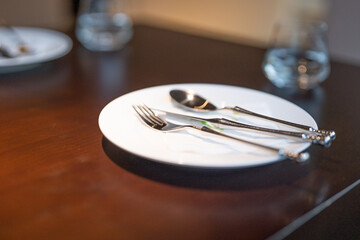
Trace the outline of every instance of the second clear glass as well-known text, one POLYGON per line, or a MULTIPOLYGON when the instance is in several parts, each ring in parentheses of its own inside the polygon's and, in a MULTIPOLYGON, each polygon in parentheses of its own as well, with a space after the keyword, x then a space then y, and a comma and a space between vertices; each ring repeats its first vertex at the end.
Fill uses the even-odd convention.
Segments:
POLYGON ((326 79, 330 72, 327 43, 326 39, 327 27, 326 23, 322 22, 297 22, 294 24, 278 24, 275 28, 273 34, 273 38, 270 46, 266 53, 263 64, 263 70, 267 78, 276 86, 282 88, 287 88, 308 90, 313 88, 326 79))
POLYGON ((97 51, 112 51, 121 49, 132 38, 133 32, 132 22, 125 10, 125 0, 81 0, 80 3, 79 11, 76 28, 76 36, 86 49, 97 51))

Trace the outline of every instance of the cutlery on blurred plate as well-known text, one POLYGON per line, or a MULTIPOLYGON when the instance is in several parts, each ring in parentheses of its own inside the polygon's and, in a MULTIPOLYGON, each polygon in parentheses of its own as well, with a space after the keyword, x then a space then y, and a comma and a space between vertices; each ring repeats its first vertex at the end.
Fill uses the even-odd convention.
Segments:
POLYGON ((5 19, 0 19, 0 26, 2 26, 6 28, 11 35, 15 40, 17 45, 17 48, 20 54, 13 56, 11 57, 15 57, 25 53, 29 53, 30 51, 30 49, 28 45, 18 33, 11 25, 9 25, 5 19))
POLYGON ((279 156, 288 158, 294 160, 298 162, 306 162, 309 158, 309 154, 306 152, 297 153, 293 152, 289 152, 283 149, 268 146, 245 140, 238 138, 233 137, 211 129, 205 126, 199 127, 192 125, 179 125, 172 122, 168 120, 167 121, 157 115, 150 109, 144 105, 132 105, 135 111, 143 123, 147 126, 153 129, 165 132, 169 132, 182 130, 186 128, 190 128, 205 132, 234 140, 266 149, 277 152, 279 156))

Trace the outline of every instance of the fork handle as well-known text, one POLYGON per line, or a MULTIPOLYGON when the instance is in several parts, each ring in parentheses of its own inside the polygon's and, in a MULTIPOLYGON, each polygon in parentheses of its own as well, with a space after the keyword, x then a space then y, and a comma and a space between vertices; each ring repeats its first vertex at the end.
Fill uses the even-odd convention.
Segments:
POLYGON ((323 135, 328 136, 333 140, 336 138, 336 134, 334 130, 318 130, 313 128, 309 126, 296 123, 283 120, 256 113, 237 106, 233 107, 225 107, 225 109, 230 110, 231 110, 245 114, 257 117, 276 122, 290 126, 302 129, 319 134, 323 135))
POLYGON ((282 149, 272 147, 253 142, 233 137, 214 130, 205 126, 201 127, 202 128, 193 126, 195 127, 194 128, 202 131, 220 136, 225 137, 230 139, 257 146, 263 148, 273 151, 277 152, 279 156, 283 156, 290 159, 300 163, 300 162, 304 162, 308 160, 310 155, 306 152, 298 153, 288 152, 282 149))

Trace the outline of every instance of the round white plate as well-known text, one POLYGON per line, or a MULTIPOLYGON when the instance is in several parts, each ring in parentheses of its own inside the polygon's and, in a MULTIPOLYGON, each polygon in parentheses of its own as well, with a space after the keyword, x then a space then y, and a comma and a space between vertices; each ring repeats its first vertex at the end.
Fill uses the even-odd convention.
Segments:
MULTIPOLYGON (((152 160, 170 164, 201 167, 247 167, 266 164, 276 161, 281 160, 277 153, 251 145, 227 139, 192 129, 178 132, 165 133, 146 126, 140 121, 131 105, 144 104, 150 107, 185 114, 203 117, 228 117, 249 124, 256 124, 267 127, 279 128, 289 130, 294 130, 277 124, 240 114, 236 114, 226 110, 209 113, 196 113, 179 108, 170 98, 169 91, 173 89, 191 90, 208 99, 218 107, 229 106, 240 106, 249 110, 317 128, 317 124, 309 114, 299 107, 287 101, 273 95, 250 89, 231 86, 212 84, 176 84, 152 87, 128 93, 110 102, 101 112, 99 118, 99 127, 106 138, 119 147, 133 154, 152 160)), ((288 138, 242 130, 233 130, 219 129, 223 132, 244 139, 292 151, 299 152, 308 148, 310 144, 288 138)))
MULTIPOLYGON (((0 73, 9 72, 31 68, 37 64, 59 58, 67 54, 72 49, 72 40, 65 34, 52 30, 38 28, 24 27, 13 27, 20 39, 26 43, 30 50, 30 53, 25 54, 12 58, 7 58, 0 55, 0 73)), ((6 28, 0 28, 0 43, 8 48, 9 51, 16 55, 18 51, 16 43, 18 38, 6 28)))

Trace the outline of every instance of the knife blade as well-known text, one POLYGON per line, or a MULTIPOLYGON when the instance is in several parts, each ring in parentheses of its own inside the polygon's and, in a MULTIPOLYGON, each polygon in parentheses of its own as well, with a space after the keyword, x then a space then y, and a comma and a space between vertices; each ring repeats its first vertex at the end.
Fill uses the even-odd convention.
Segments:
POLYGON ((281 130, 262 127, 237 122, 224 118, 203 118, 176 113, 158 109, 152 108, 150 109, 155 112, 164 114, 166 116, 174 117, 187 120, 191 120, 199 122, 205 125, 207 121, 208 122, 220 125, 220 126, 236 128, 249 129, 262 132, 284 135, 298 138, 304 141, 315 143, 326 147, 330 146, 331 142, 330 137, 328 136, 317 135, 312 133, 296 132, 281 130))

